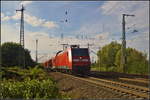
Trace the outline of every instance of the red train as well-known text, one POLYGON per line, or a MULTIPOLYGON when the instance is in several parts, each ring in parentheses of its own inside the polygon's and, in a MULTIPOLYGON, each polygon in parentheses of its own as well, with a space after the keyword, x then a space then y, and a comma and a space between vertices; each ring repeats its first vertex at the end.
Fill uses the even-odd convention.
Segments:
POLYGON ((68 47, 67 49, 63 51, 59 51, 56 55, 56 56, 43 63, 44 67, 47 68, 53 69, 56 70, 63 70, 68 71, 73 73, 86 74, 90 72, 90 65, 91 65, 89 53, 88 48, 79 48, 79 46, 77 45, 71 45, 69 49, 68 47))

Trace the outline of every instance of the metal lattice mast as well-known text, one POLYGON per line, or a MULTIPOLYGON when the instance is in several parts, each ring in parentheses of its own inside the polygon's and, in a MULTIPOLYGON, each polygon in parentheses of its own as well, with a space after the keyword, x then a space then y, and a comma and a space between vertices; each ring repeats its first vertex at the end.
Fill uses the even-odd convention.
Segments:
POLYGON ((20 43, 23 47, 24 49, 24 10, 25 10, 22 4, 22 8, 19 10, 15 10, 17 11, 21 11, 21 18, 20 31, 20 43))
MULTIPOLYGON (((20 44, 22 47, 24 49, 24 44, 25 46, 24 41, 24 10, 25 10, 22 4, 22 8, 20 10, 16 10, 16 12, 19 11, 21 12, 21 18, 20 22, 21 20, 20 27, 20 44)), ((25 68, 25 53, 23 49, 22 51, 21 49, 20 52, 20 57, 21 59, 22 57, 22 62, 20 58, 20 65, 22 65, 23 68, 25 68)))

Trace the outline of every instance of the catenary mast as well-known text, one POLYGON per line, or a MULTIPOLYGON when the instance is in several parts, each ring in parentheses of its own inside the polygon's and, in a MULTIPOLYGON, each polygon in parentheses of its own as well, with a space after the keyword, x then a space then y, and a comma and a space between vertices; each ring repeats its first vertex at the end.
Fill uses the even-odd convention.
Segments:
MULTIPOLYGON (((20 27, 20 44, 22 47, 24 49, 25 44, 24 43, 24 9, 25 11, 23 4, 22 7, 20 10, 16 10, 16 12, 19 11, 21 12, 20 27)), ((25 67, 25 54, 24 50, 23 50, 20 50, 20 58, 23 58, 21 59, 23 60, 19 59, 20 60, 20 64, 24 69, 25 67)))

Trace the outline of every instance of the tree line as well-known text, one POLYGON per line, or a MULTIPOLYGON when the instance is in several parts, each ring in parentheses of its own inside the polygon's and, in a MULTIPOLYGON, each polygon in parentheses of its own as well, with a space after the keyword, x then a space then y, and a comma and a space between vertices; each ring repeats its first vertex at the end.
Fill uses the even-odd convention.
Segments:
POLYGON ((21 66, 19 67, 23 66, 23 61, 25 58, 25 67, 27 68, 29 66, 35 66, 36 64, 36 62, 32 60, 31 56, 30 55, 30 51, 28 49, 24 49, 19 43, 10 42, 6 42, 2 44, 1 47, 1 62, 3 67, 8 67, 17 66, 21 66), (20 54, 24 52, 24 55, 20 54))
POLYGON ((123 72, 133 74, 148 74, 148 66, 149 62, 147 58, 147 54, 145 53, 143 53, 133 48, 128 47, 127 49, 126 47, 126 67, 124 68, 126 70, 122 70, 124 69, 119 65, 121 65, 121 44, 120 44, 115 41, 114 41, 109 44, 105 45, 102 49, 97 52, 98 60, 97 62, 92 65, 92 67, 98 69, 96 70, 106 71, 123 72))

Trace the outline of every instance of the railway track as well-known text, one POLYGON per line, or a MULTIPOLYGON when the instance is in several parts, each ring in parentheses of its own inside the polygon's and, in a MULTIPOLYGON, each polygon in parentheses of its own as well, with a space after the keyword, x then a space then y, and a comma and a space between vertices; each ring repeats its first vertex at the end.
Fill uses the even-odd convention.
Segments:
POLYGON ((150 93, 150 90, 147 88, 139 86, 128 84, 117 82, 103 79, 99 79, 91 77, 89 77, 89 79, 94 80, 97 82, 104 83, 104 86, 107 87, 108 87, 121 92, 124 93, 131 94, 133 96, 140 98, 148 98, 148 94, 150 93))
POLYGON ((147 88, 139 86, 128 84, 123 83, 119 82, 113 81, 102 79, 91 77, 85 77, 87 78, 72 76, 73 75, 63 74, 69 76, 75 79, 79 79, 85 81, 89 83, 91 83, 97 86, 99 86, 110 89, 117 92, 122 95, 125 96, 130 97, 128 98, 132 97, 135 98, 148 99, 149 97, 150 92, 149 88, 147 88))
POLYGON ((125 78, 119 78, 119 80, 127 81, 136 82, 147 84, 149 83, 149 80, 147 79, 143 79, 135 78, 137 79, 125 78))
POLYGON ((106 79, 107 78, 109 80, 116 81, 127 84, 131 84, 140 86, 144 87, 148 87, 150 82, 150 81, 148 77, 149 76, 143 76, 135 75, 125 74, 125 75, 122 73, 108 73, 98 72, 94 72, 92 71, 89 76, 102 79, 106 79))

